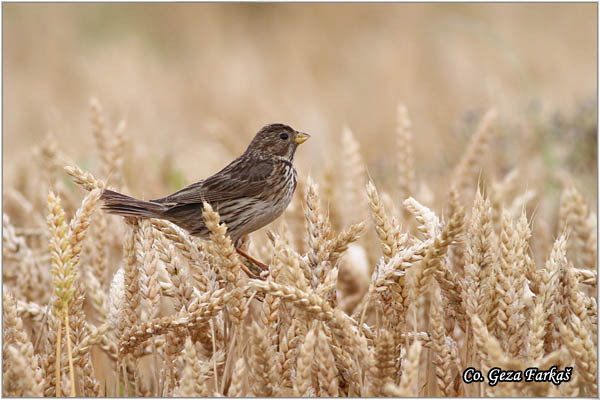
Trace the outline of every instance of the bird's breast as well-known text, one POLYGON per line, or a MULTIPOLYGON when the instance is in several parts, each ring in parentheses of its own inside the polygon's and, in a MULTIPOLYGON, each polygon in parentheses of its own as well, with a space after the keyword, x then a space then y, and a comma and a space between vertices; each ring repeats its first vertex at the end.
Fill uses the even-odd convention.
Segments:
POLYGON ((281 170, 277 173, 273 174, 271 181, 263 194, 262 198, 270 210, 268 213, 272 214, 274 219, 282 214, 290 203, 297 184, 297 174, 295 169, 292 164, 283 163, 280 164, 281 170))
POLYGON ((236 205, 232 207, 237 215, 229 222, 232 223, 230 230, 235 231, 240 236, 257 230, 272 222, 282 214, 290 203, 297 184, 297 176, 295 168, 283 164, 283 168, 279 172, 273 175, 261 194, 255 197, 236 200, 236 205))

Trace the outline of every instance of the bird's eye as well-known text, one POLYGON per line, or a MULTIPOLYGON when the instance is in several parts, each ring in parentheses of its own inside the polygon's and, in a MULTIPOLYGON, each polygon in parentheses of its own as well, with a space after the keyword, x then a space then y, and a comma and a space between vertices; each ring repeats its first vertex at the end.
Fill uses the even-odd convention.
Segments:
POLYGON ((280 139, 285 140, 287 140, 289 136, 288 135, 287 133, 283 133, 279 135, 280 139))

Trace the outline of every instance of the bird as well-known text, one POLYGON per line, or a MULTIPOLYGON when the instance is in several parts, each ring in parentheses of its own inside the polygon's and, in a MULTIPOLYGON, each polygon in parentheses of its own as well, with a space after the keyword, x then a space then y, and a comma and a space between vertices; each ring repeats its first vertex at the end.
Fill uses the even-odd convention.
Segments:
POLYGON ((165 219, 179 226, 192 235, 205 239, 209 238, 209 231, 204 222, 203 215, 203 202, 209 203, 213 209, 219 213, 221 222, 226 224, 228 233, 238 253, 263 269, 269 267, 247 254, 240 248, 242 237, 263 227, 272 222, 283 213, 291 201, 297 184, 297 173, 293 162, 297 147, 308 139, 311 135, 296 130, 286 124, 274 123, 263 126, 256 134, 242 155, 213 175, 190 185, 166 197, 147 201, 141 200, 107 189, 103 191, 101 198, 104 202, 103 209, 109 213, 128 217, 165 219))

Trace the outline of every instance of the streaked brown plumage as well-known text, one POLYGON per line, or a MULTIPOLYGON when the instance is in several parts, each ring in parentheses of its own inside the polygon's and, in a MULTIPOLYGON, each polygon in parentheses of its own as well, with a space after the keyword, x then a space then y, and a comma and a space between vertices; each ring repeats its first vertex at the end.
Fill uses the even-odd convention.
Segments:
POLYGON ((207 201, 220 215, 221 221, 226 223, 229 234, 234 244, 244 235, 252 232, 270 223, 282 214, 290 202, 296 186, 296 171, 293 164, 294 155, 298 145, 308 139, 309 135, 295 130, 285 124, 271 124, 262 128, 255 136, 244 153, 216 174, 182 189, 175 193, 163 198, 147 201, 140 200, 109 190, 104 191, 102 198, 105 202, 103 208, 113 214, 143 218, 156 218, 169 220, 196 236, 207 238, 209 233, 202 216, 202 202, 207 201))

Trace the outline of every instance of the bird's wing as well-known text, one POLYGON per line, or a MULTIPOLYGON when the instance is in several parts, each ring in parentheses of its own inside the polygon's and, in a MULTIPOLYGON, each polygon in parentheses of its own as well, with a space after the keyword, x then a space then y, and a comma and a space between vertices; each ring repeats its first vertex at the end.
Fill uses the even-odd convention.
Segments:
POLYGON ((168 205, 172 204, 173 206, 185 204, 198 203, 205 201, 210 203, 234 199, 242 197, 252 197, 264 190, 267 180, 274 170, 274 165, 272 161, 268 160, 264 160, 248 162, 249 160, 238 159, 233 162, 215 175, 184 188, 173 194, 163 198, 151 201, 168 205))

